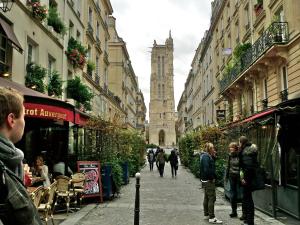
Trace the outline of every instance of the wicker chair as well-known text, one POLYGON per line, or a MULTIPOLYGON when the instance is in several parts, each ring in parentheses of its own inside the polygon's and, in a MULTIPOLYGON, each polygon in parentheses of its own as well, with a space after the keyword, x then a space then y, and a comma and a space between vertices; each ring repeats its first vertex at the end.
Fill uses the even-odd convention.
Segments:
POLYGON ((30 195, 32 199, 33 203, 34 204, 36 208, 38 208, 42 199, 44 195, 45 190, 43 186, 38 186, 40 187, 36 187, 38 188, 34 190, 30 195))
POLYGON ((56 192, 57 196, 56 197, 55 206, 56 206, 58 201, 62 199, 65 201, 66 205, 67 215, 69 211, 70 206, 69 208, 70 202, 70 198, 74 196, 74 193, 71 188, 70 190, 71 184, 71 178, 70 178, 66 176, 61 175, 56 177, 57 184, 57 188, 56 192))
POLYGON ((54 225, 53 214, 54 198, 57 187, 57 182, 55 181, 46 189, 45 194, 45 202, 40 204, 39 203, 38 210, 40 214, 42 214, 44 220, 46 225, 49 223, 47 223, 50 216, 53 225, 54 225))
POLYGON ((84 173, 76 173, 72 175, 72 181, 71 179, 72 187, 73 191, 77 202, 77 200, 79 200, 79 204, 78 202, 79 208, 80 208, 82 202, 82 198, 84 193, 85 188, 85 184, 86 178, 84 173))

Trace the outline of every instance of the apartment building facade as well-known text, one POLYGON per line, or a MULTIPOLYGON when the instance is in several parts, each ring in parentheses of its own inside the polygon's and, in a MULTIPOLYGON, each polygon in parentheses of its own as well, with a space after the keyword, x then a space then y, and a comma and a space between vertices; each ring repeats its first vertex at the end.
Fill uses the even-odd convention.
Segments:
MULTIPOLYGON (((300 86, 299 60, 300 56, 300 16, 299 12, 300 6, 300 1, 264 0, 214 0, 212 4, 211 24, 200 44, 200 53, 196 52, 195 59, 198 53, 200 58, 193 62, 191 72, 198 66, 199 71, 195 73, 189 72, 184 91, 186 98, 186 108, 187 118, 193 118, 192 129, 197 129, 199 124, 195 125, 195 119, 190 111, 202 113, 200 126, 213 125, 222 125, 229 132, 236 128, 248 134, 260 147, 260 157, 265 163, 265 167, 269 175, 268 186, 265 191, 255 192, 254 198, 256 206, 276 217, 276 210, 280 209, 300 219, 299 195, 299 183, 300 177, 294 174, 300 171, 299 164, 299 138, 295 133, 297 129, 299 116, 297 109, 299 104, 300 86), (200 102, 197 98, 196 90, 200 90, 201 94, 200 102), (276 146, 272 149, 262 143, 267 143, 276 146), (268 137, 266 132, 270 132, 268 137), (191 82, 195 85, 193 88, 191 82)), ((182 110, 181 104, 178 109, 182 110)))

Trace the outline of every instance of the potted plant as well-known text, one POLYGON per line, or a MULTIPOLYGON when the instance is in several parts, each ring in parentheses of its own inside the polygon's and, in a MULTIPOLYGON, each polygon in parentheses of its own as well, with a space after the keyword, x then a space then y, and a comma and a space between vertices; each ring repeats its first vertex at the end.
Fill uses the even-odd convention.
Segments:
POLYGON ((69 40, 67 49, 66 54, 70 62, 74 67, 74 68, 78 68, 83 69, 83 68, 86 63, 86 57, 87 49, 81 45, 81 43, 76 40, 72 37, 69 40))
POLYGON ((26 67, 26 73, 27 71, 25 78, 25 86, 40 92, 43 93, 44 93, 45 90, 44 79, 45 78, 47 74, 47 70, 39 65, 38 65, 34 63, 28 63, 26 67))
POLYGON ((61 96, 63 91, 62 88, 62 81, 58 72, 57 71, 53 71, 50 75, 50 78, 49 83, 47 87, 49 97, 50 96, 55 96, 59 97, 61 96))
POLYGON ((263 8, 263 0, 257 0, 257 4, 254 5, 254 8, 256 16, 257 16, 262 12, 263 8))
POLYGON ((91 102, 90 102, 94 96, 92 92, 90 91, 88 87, 81 82, 80 78, 76 76, 74 79, 68 80, 67 85, 67 93, 68 97, 74 99, 76 102, 77 100, 77 107, 81 108, 82 105, 86 111, 88 111, 91 110, 91 102))
POLYGON ((48 12, 47 7, 45 5, 41 5, 40 0, 28 0, 27 3, 28 6, 32 8, 31 9, 33 17, 37 18, 38 20, 42 22, 42 21, 46 19, 48 12))
POLYGON ((92 73, 95 69, 95 63, 91 62, 93 61, 88 60, 87 65, 87 71, 88 75, 92 76, 92 73))
POLYGON ((58 12, 56 7, 50 7, 49 9, 49 13, 47 18, 47 22, 48 26, 52 26, 54 31, 60 34, 65 35, 67 30, 65 25, 64 23, 59 16, 58 12))

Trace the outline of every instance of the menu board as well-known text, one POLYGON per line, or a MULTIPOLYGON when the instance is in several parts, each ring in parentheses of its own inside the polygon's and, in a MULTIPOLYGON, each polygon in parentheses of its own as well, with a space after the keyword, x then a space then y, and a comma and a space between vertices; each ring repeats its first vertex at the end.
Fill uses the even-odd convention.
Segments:
POLYGON ((102 188, 101 179, 101 173, 100 162, 98 161, 77 161, 77 164, 78 172, 84 173, 86 178, 85 186, 84 197, 100 197, 100 202, 103 202, 102 188))

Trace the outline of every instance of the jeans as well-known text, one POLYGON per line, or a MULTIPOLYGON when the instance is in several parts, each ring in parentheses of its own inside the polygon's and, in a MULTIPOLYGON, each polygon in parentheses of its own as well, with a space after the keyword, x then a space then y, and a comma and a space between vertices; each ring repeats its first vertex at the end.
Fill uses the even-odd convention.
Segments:
POLYGON ((159 163, 158 167, 159 171, 161 177, 163 177, 164 170, 165 164, 166 163, 159 163))
POLYGON ((177 176, 177 172, 176 165, 175 164, 171 164, 171 169, 172 177, 174 177, 174 175, 177 176))
POLYGON ((245 217, 245 222, 250 225, 254 225, 254 204, 252 196, 251 180, 253 176, 253 174, 248 172, 249 173, 245 174, 245 179, 246 183, 243 187, 243 195, 242 208, 243 214, 245 217))
POLYGON ((153 166, 154 162, 153 161, 149 161, 150 171, 153 171, 153 166))
POLYGON ((214 210, 214 204, 216 200, 215 184, 213 181, 209 181, 207 182, 203 182, 202 184, 204 187, 204 200, 203 204, 204 210, 204 215, 206 216, 208 215, 210 219, 214 218, 215 217, 214 210))

